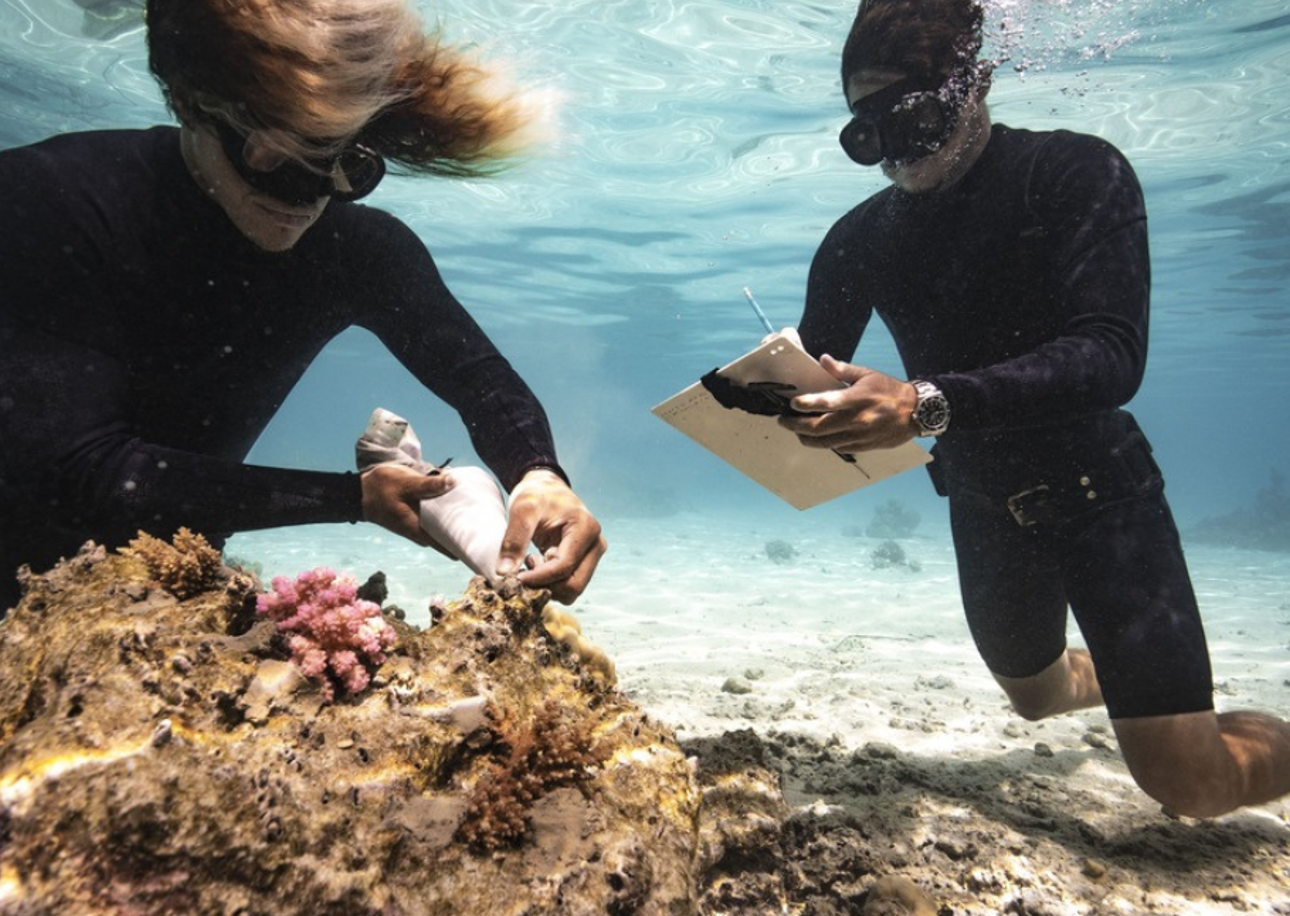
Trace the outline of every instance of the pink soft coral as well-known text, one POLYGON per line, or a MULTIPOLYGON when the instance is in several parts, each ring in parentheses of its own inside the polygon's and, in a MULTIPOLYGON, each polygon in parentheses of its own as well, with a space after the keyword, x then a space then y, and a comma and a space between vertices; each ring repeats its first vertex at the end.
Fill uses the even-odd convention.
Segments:
POLYGON ((372 669, 385 660, 385 651, 395 646, 396 634, 382 616, 376 603, 356 598, 357 582, 353 579, 322 567, 299 574, 294 581, 284 576, 273 578, 273 591, 260 596, 257 601, 257 612, 275 619, 279 632, 291 633, 288 643, 294 661, 306 675, 322 682, 324 694, 329 701, 334 695, 333 681, 338 681, 347 693, 359 693, 368 686, 372 669))

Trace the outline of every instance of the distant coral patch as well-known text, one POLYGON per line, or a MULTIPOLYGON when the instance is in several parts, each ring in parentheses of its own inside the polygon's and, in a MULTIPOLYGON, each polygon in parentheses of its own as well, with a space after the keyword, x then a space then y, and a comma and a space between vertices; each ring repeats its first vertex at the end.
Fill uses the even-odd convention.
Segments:
POLYGON ((1199 542, 1262 550, 1290 552, 1290 487, 1285 474, 1273 469, 1266 484, 1258 490, 1249 506, 1237 508, 1223 515, 1204 518, 1186 533, 1189 539, 1199 542))
POLYGON ((911 537, 922 520, 918 512, 908 507, 898 499, 892 498, 880 504, 875 508, 873 516, 865 532, 868 537, 888 539, 911 537))
POLYGON ((798 555, 797 549, 788 542, 780 539, 770 540, 765 545, 765 551, 768 558, 773 562, 777 564, 791 563, 798 555))

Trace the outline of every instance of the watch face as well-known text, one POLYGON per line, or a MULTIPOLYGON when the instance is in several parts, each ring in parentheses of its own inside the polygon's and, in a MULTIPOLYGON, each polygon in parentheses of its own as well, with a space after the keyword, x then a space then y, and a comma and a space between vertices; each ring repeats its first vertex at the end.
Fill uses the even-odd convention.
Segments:
POLYGON ((948 425, 948 405, 943 397, 934 396, 923 401, 919 406, 918 417, 920 425, 930 432, 940 432, 948 425))

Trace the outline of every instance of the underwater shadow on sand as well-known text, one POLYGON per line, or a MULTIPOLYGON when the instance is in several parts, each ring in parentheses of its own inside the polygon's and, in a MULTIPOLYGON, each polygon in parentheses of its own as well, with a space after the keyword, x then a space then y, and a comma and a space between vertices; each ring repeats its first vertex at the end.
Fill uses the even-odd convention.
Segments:
POLYGON ((983 863, 1003 854, 1023 854, 1070 870, 1072 861, 1098 860, 1150 883, 1203 896, 1217 886, 1272 880, 1278 897, 1285 896, 1272 874, 1290 865, 1290 826, 1254 809, 1211 821, 1172 818, 1131 783, 1114 749, 1060 750, 1041 756, 1032 749, 1015 749, 976 759, 906 754, 887 744, 871 744, 854 751, 823 745, 811 738, 780 733, 767 739, 768 761, 781 773, 786 798, 795 806, 819 800, 858 816, 872 842, 921 853, 918 858, 947 867, 983 863), (1091 779, 1080 771, 1099 766, 1106 772, 1091 779))

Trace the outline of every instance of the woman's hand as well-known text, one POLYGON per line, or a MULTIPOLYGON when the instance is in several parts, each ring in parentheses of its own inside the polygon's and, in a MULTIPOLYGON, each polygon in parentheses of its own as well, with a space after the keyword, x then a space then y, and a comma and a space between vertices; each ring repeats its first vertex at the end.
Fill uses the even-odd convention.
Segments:
POLYGON ((509 519, 497 569, 500 576, 518 573, 521 582, 528 587, 549 589, 555 600, 571 605, 584 591, 608 545, 601 532, 600 524, 560 476, 548 469, 535 469, 528 472, 510 494, 509 519), (541 551, 540 557, 524 558, 531 543, 541 551), (523 564, 529 568, 520 571, 523 564))
POLYGON ((422 500, 435 498, 449 491, 454 486, 450 474, 436 471, 428 474, 397 464, 380 464, 370 468, 361 474, 363 515, 366 520, 377 524, 422 546, 432 547, 446 556, 453 556, 427 535, 420 523, 420 504, 422 500))
POLYGON ((913 416, 917 403, 917 394, 912 384, 870 369, 839 361, 825 354, 820 361, 825 370, 848 386, 844 389, 797 396, 790 402, 793 409, 812 415, 805 417, 781 417, 778 423, 797 434, 801 443, 809 447, 832 449, 846 454, 899 446, 915 437, 917 429, 913 416))

